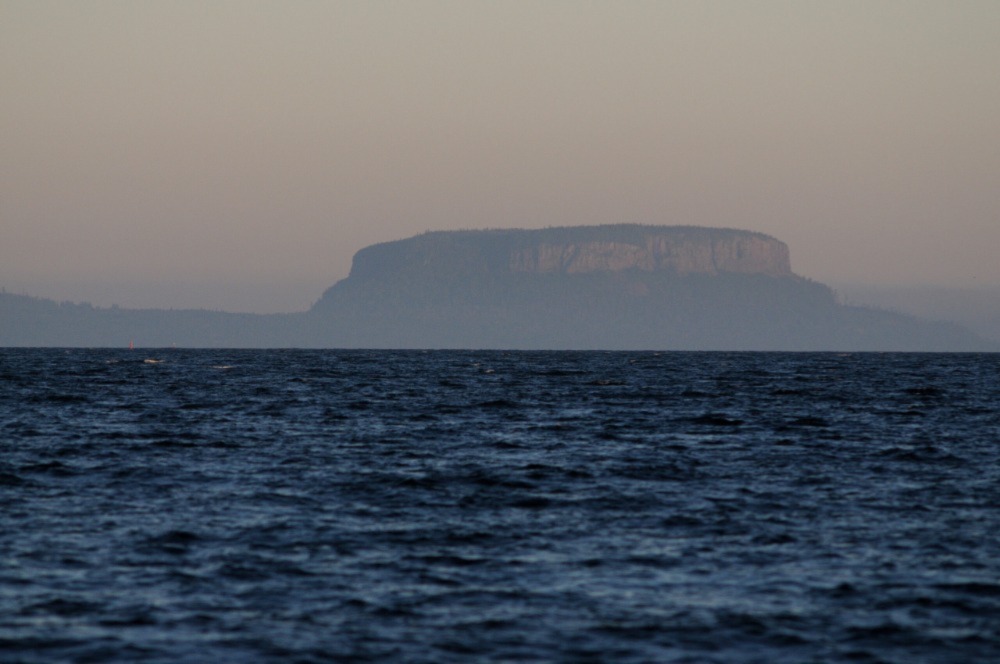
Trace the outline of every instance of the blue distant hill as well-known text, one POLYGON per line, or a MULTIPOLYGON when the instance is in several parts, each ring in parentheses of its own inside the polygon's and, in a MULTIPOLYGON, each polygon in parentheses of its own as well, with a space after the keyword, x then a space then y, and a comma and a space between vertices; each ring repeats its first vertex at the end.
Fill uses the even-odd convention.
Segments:
POLYGON ((104 309, 8 294, 0 294, 0 346, 126 346, 132 340, 143 346, 234 347, 504 348, 550 349, 988 351, 1000 351, 1000 347, 954 324, 929 322, 897 313, 840 305, 829 288, 792 273, 787 245, 767 235, 732 229, 627 224, 546 229, 430 232, 404 240, 368 246, 356 254, 350 275, 330 288, 310 311, 294 314, 259 315, 198 311, 104 309))

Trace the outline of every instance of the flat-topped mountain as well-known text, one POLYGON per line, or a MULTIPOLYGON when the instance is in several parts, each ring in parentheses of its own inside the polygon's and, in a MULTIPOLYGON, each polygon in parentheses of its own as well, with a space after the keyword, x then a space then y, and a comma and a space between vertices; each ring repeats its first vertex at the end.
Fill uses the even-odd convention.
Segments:
POLYGON ((529 273, 538 274, 579 274, 633 270, 682 274, 712 274, 727 273, 791 275, 788 249, 785 244, 767 235, 748 231, 680 226, 650 226, 624 224, 599 226, 550 228, 539 230, 504 230, 431 232, 408 239, 374 245, 361 250, 355 255, 350 278, 389 278, 403 275, 415 277, 529 273))
POLYGON ((792 273, 787 245, 765 234, 733 229, 625 224, 541 229, 431 232, 406 239, 369 246, 356 253, 349 277, 329 288, 309 314, 332 343, 348 346, 502 348, 813 350, 976 350, 990 345, 956 326, 927 323, 889 313, 838 305, 831 289, 792 273))
POLYGON ((331 286, 309 312, 268 316, 214 312, 104 309, 0 293, 0 345, 126 346, 130 340, 141 346, 407 348, 738 350, 818 350, 979 351, 1000 349, 956 325, 929 322, 890 312, 840 305, 830 288, 792 273, 786 244, 760 233, 729 229, 627 224, 543 229, 430 232, 412 238, 369 246, 357 252, 349 277, 331 286))

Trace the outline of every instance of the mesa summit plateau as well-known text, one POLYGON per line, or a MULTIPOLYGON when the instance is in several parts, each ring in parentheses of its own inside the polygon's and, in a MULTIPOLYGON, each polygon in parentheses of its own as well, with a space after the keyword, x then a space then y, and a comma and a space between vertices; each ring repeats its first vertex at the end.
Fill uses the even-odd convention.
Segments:
POLYGON ((302 313, 261 315, 188 310, 133 310, 56 302, 6 293, 0 295, 0 346, 127 346, 131 340, 143 347, 471 348, 475 349, 987 351, 1000 348, 955 324, 925 321, 895 313, 839 304, 832 289, 793 273, 787 245, 769 235, 736 229, 623 224, 522 230, 437 231, 366 247, 355 254, 350 275, 329 288, 312 308, 302 313))

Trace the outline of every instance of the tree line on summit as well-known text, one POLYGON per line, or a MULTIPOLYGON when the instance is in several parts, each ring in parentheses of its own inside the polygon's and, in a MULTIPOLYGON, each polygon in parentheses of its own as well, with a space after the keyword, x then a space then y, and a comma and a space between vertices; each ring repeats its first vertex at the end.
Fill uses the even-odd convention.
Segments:
POLYGON ((350 275, 329 288, 310 310, 293 314, 241 314, 193 310, 158 310, 104 309, 1 293, 0 298, 0 346, 127 346, 131 340, 144 347, 257 347, 677 350, 766 350, 993 351, 1000 347, 956 325, 924 321, 898 313, 838 304, 831 288, 792 273, 787 245, 767 235, 734 229, 626 224, 529 230, 439 231, 367 247, 356 253, 350 275))

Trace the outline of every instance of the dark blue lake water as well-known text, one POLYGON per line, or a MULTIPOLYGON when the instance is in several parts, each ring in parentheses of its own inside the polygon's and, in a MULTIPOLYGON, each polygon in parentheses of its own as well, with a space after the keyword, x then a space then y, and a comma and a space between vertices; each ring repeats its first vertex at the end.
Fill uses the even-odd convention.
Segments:
POLYGON ((518 352, 0 350, 0 662, 155 661, 320 662, 332 661, 883 662, 1000 662, 1000 355, 518 352))

